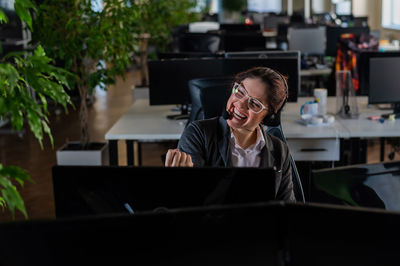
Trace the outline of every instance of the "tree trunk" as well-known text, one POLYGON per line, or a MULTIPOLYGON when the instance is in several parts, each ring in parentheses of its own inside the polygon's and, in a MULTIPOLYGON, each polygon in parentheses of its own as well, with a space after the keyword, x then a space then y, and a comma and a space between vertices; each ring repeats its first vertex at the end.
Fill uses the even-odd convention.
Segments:
POLYGON ((141 82, 143 87, 147 87, 149 86, 148 67, 147 59, 148 53, 147 53, 149 38, 150 40, 150 35, 146 33, 140 35, 139 42, 139 52, 140 58, 139 56, 140 63, 139 61, 140 68, 141 82))
POLYGON ((80 84, 78 86, 81 98, 80 109, 79 117, 80 119, 81 139, 80 140, 82 147, 82 149, 86 149, 89 143, 88 121, 88 113, 86 101, 87 97, 88 90, 84 85, 80 84))

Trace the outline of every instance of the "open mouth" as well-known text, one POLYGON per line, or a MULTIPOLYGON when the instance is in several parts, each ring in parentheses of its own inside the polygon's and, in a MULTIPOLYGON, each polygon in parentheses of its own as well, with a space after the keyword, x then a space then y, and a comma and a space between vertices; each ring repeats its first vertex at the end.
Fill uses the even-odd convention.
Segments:
POLYGON ((233 106, 233 111, 231 112, 233 116, 234 117, 238 120, 241 121, 246 119, 248 117, 246 116, 241 113, 235 108, 233 106))

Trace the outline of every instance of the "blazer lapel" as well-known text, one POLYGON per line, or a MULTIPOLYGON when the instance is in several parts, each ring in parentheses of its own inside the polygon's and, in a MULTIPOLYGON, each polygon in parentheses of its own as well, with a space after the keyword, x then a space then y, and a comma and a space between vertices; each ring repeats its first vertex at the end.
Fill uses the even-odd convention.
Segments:
POLYGON ((265 145, 261 151, 260 156, 260 167, 264 167, 265 168, 270 167, 274 167, 276 163, 274 153, 274 147, 272 141, 268 136, 266 132, 262 126, 261 128, 263 129, 261 130, 264 136, 265 141, 265 145))
POLYGON ((218 140, 218 149, 221 157, 224 163, 225 167, 231 167, 232 165, 230 153, 231 153, 230 146, 229 137, 230 139, 230 132, 229 127, 226 122, 226 120, 221 117, 220 116, 219 121, 218 140))

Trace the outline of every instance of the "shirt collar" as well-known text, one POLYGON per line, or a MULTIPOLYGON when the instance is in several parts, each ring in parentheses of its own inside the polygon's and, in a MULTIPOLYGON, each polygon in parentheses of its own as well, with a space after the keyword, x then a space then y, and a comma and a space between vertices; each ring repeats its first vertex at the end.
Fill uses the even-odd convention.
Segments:
MULTIPOLYGON (((257 132, 257 138, 256 143, 248 147, 246 150, 256 150, 261 151, 263 147, 264 147, 266 142, 265 141, 264 135, 261 130, 262 130, 260 126, 259 126, 256 128, 257 132)), ((231 133, 230 136, 230 141, 232 145, 236 148, 244 150, 244 149, 237 144, 236 143, 236 138, 233 133, 232 129, 230 128, 231 133)))

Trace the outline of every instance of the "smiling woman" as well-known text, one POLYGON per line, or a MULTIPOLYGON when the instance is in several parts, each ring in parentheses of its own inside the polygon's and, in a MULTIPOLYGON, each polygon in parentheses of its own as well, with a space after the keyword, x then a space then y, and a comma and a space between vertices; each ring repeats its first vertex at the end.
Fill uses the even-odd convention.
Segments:
POLYGON ((290 159, 288 147, 279 139, 266 133, 262 126, 263 120, 275 114, 279 113, 287 98, 287 87, 285 79, 278 73, 267 67, 255 67, 236 75, 231 94, 226 105, 226 112, 224 116, 193 122, 185 129, 178 144, 178 149, 168 151, 166 158, 165 166, 197 167, 210 166, 233 167, 273 167, 278 170, 276 176, 276 199, 295 201, 291 176, 290 159))

